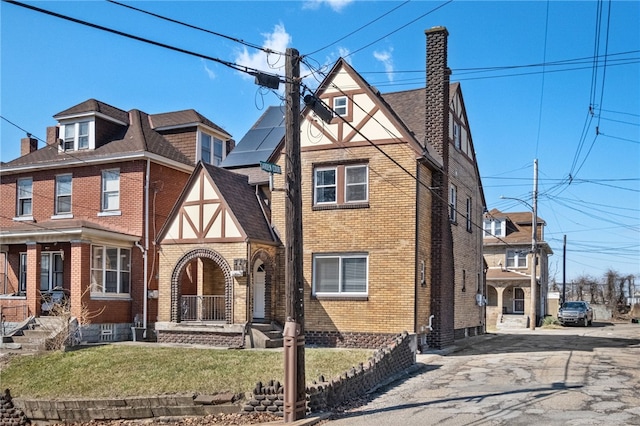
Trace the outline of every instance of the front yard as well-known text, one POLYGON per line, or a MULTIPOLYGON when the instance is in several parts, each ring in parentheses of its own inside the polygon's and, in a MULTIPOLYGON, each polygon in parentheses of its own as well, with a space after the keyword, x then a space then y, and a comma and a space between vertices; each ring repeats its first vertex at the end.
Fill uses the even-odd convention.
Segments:
MULTIPOLYGON (((212 394, 223 392, 242 393, 251 391, 259 380, 265 383, 272 379, 284 382, 284 355, 282 350, 233 350, 181 348, 111 344, 84 348, 68 352, 57 351, 40 355, 14 357, 0 372, 0 387, 10 389, 13 397, 50 399, 69 398, 144 396, 165 394, 203 393, 212 394)), ((364 362, 374 353, 370 350, 352 350, 305 348, 306 382, 310 383, 321 375, 330 378, 340 375, 350 368, 364 362)))

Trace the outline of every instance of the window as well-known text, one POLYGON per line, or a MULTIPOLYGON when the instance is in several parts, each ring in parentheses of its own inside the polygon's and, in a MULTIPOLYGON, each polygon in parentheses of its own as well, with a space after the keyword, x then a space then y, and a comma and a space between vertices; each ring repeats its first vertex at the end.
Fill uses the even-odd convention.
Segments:
POLYGON ((201 146, 200 157, 202 161, 208 164, 212 164, 218 166, 222 162, 224 154, 223 149, 223 141, 205 133, 200 133, 200 144, 201 146))
POLYGON ((360 164, 355 165, 340 165, 328 167, 319 167, 314 170, 314 205, 328 205, 343 206, 349 204, 360 204, 368 202, 368 166, 360 164))
POLYGON ((367 201, 368 197, 368 185, 367 166, 358 165, 360 166, 349 166, 345 167, 345 173, 346 177, 345 182, 345 202, 358 202, 367 201))
POLYGON ((336 203, 337 199, 336 182, 337 168, 332 168, 330 169, 317 169, 315 172, 315 204, 330 203, 336 203))
POLYGON ((368 286, 367 272, 368 268, 368 254, 359 253, 352 254, 326 254, 313 256, 313 294, 319 295, 350 296, 367 296, 368 286))
POLYGON ((64 134, 63 145, 62 147, 64 151, 87 149, 90 147, 90 121, 85 121, 83 122, 64 124, 64 134))
POLYGON ((131 254, 130 249, 92 245, 91 276, 91 291, 92 295, 104 295, 129 294, 130 290, 130 272, 131 254))
POLYGON ((453 125, 454 143, 456 149, 460 150, 461 148, 461 130, 460 125, 458 122, 454 121, 453 125))
POLYGON ((52 290, 56 287, 63 287, 63 263, 62 254, 59 252, 48 252, 46 253, 41 253, 41 268, 40 291, 43 292, 48 292, 52 290))
POLYGON ((523 250, 507 250, 507 259, 506 266, 513 268, 525 268, 527 265, 527 251, 523 250))
POLYGON ((454 184, 450 185, 450 190, 449 211, 449 217, 451 222, 455 223, 457 219, 456 218, 456 213, 457 209, 456 205, 457 195, 457 188, 454 184))
POLYGON ((462 272, 462 292, 466 292, 466 270, 463 269, 462 272))
POLYGON ((337 97, 333 99, 333 109, 336 115, 339 116, 346 116, 348 113, 347 101, 347 97, 345 96, 340 96, 342 97, 337 97))
POLYGON ((27 273, 27 253, 20 253, 20 257, 19 278, 19 293, 26 293, 27 273))
POLYGON ((504 225, 503 220, 491 219, 485 219, 483 224, 484 230, 484 237, 500 237, 504 236, 504 225))
POLYGON ((33 191, 32 193, 33 182, 32 178, 22 178, 17 180, 17 192, 18 190, 17 199, 17 216, 32 216, 32 201, 33 191))
POLYGON ((106 170, 102 172, 102 211, 115 211, 119 209, 119 189, 120 173, 118 169, 106 170))
POLYGON ((466 229, 468 232, 472 232, 473 228, 472 215, 472 199, 469 197, 467 197, 466 202, 466 229))
POLYGON ((71 213, 71 203, 72 181, 72 174, 66 174, 64 175, 57 175, 55 183, 55 214, 66 214, 71 213))

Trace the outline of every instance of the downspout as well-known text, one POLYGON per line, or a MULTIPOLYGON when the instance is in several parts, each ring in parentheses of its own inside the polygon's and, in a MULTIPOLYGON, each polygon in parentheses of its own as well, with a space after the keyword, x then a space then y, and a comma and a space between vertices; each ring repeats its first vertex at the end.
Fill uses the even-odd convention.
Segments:
POLYGON ((144 263, 143 267, 144 271, 143 305, 143 327, 146 333, 148 310, 148 256, 147 256, 149 245, 149 202, 150 180, 150 159, 147 158, 146 174, 145 181, 145 237, 143 259, 144 263))

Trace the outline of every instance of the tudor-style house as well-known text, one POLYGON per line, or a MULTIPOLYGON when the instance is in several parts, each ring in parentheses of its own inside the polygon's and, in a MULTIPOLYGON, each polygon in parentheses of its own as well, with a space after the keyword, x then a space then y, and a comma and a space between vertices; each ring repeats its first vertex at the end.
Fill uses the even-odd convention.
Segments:
POLYGON ((155 115, 136 110, 124 111, 93 98, 54 115, 57 125, 47 128, 46 145, 38 149, 38 140, 30 136, 21 141, 21 156, 2 165, 0 188, 0 278, 0 302, 6 323, 17 323, 29 318, 48 314, 50 305, 42 302, 54 291, 64 292, 69 298, 71 315, 77 317, 90 315, 91 319, 83 334, 83 340, 128 339, 133 321, 145 326, 155 323, 158 309, 157 294, 158 252, 152 243, 198 161, 219 164, 233 146, 231 135, 192 109, 155 115))
POLYGON ((537 266, 532 253, 532 212, 503 212, 493 209, 484 215, 484 257, 488 268, 486 276, 487 284, 487 324, 492 327, 499 328, 508 326, 526 328, 533 319, 537 325, 547 312, 546 305, 549 278, 548 257, 552 255, 553 251, 544 239, 544 221, 538 216, 536 234, 538 251, 537 256, 537 266), (535 274, 536 282, 536 312, 531 314, 531 274, 535 274))
MULTIPOLYGON (((308 107, 301 114, 302 207, 305 341, 311 345, 378 347, 405 330, 420 335, 422 344, 444 347, 460 337, 484 333, 484 266, 482 254, 482 214, 485 203, 460 84, 450 84, 447 63, 447 30, 439 27, 427 31, 427 85, 424 89, 382 94, 366 82, 345 60, 339 59, 314 94, 333 110, 334 117, 326 124, 308 107)), ((225 170, 203 165, 197 167, 158 238, 164 258, 160 266, 158 340, 163 341, 189 341, 246 346, 245 335, 255 323, 284 323, 284 301, 285 183, 283 110, 270 107, 222 164, 225 170), (262 160, 282 169, 271 176, 259 169, 262 160)))

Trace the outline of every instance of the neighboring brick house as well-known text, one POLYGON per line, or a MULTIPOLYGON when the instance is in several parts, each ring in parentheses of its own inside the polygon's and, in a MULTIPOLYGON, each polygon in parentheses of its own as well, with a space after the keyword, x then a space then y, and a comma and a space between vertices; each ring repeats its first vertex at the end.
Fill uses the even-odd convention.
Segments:
POLYGON ((0 284, 0 302, 6 322, 19 322, 30 316, 44 315, 42 300, 55 289, 62 288, 69 296, 72 315, 81 316, 83 311, 91 315, 91 324, 83 334, 86 340, 99 339, 102 334, 118 339, 129 338, 131 324, 137 320, 145 326, 156 321, 158 252, 152 243, 188 179, 197 161, 204 159, 213 163, 222 161, 233 144, 230 135, 214 123, 192 110, 150 115, 138 110, 124 111, 99 101, 90 99, 55 115, 58 124, 47 129, 46 145, 38 150, 38 140, 30 136, 21 141, 21 156, 2 165, 0 188, 0 268, 3 274, 0 284))
MULTIPOLYGON (((339 59, 314 95, 332 108, 336 114, 330 123, 323 123, 308 107, 302 111, 301 132, 303 251, 305 341, 313 345, 379 347, 404 330, 421 335, 421 343, 441 347, 452 343, 455 338, 484 333, 484 285, 481 224, 485 203, 460 86, 449 82, 446 29, 440 27, 427 31, 427 88, 382 95, 370 85, 344 59, 339 59)), ((219 318, 241 346, 239 324, 274 321, 284 323, 284 259, 281 241, 286 241, 284 174, 275 174, 270 185, 268 173, 260 172, 260 160, 277 164, 285 171, 283 144, 283 112, 269 108, 221 167, 230 169, 225 173, 210 167, 198 168, 159 237, 166 260, 161 264, 159 338, 172 341, 179 332, 186 341, 224 342, 224 326, 214 329, 201 316, 214 315, 201 309, 209 295, 225 295, 225 315, 219 318), (269 241, 250 234, 240 219, 242 209, 261 209, 253 220, 275 233, 269 241), (204 277, 210 271, 217 271, 218 290, 205 290, 204 277), (234 240, 221 232, 221 223, 214 230, 215 217, 226 217, 234 240), (232 182, 236 190, 224 189, 232 171, 247 176, 232 182), (199 300, 191 309, 192 294, 199 300)))
MULTIPOLYGON (((521 327, 525 327, 531 319, 531 275, 534 271, 532 257, 532 212, 502 212, 494 208, 484 215, 484 257, 488 268, 486 276, 487 284, 487 324, 492 327, 500 327, 509 316, 518 316, 526 318, 521 327)), ((538 251, 538 261, 535 270, 537 286, 536 291, 536 324, 547 314, 546 305, 549 278, 548 257, 554 253, 548 244, 544 239, 544 221, 538 217, 536 235, 538 251)))

